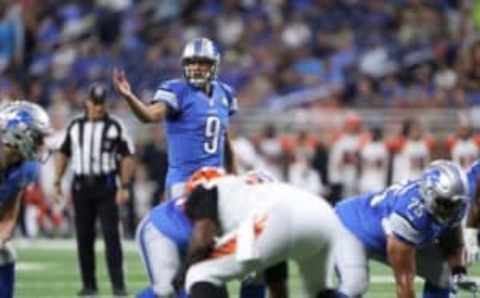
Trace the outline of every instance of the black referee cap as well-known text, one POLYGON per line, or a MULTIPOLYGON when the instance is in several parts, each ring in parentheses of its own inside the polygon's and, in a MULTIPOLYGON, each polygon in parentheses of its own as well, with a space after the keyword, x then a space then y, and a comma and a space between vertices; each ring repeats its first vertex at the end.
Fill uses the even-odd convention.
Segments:
POLYGON ((103 84, 97 83, 95 83, 90 86, 89 91, 89 101, 90 99, 93 103, 100 104, 104 104, 107 96, 107 89, 103 84))

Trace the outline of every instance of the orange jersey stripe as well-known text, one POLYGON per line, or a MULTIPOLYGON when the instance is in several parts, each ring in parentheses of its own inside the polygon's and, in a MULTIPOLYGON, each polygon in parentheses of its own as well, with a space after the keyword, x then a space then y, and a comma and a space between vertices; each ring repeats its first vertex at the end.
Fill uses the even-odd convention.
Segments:
MULTIPOLYGON (((209 257, 212 258, 216 258, 224 256, 230 255, 236 252, 237 246, 237 237, 236 235, 229 239, 228 241, 217 247, 212 251, 209 257)), ((257 239, 263 232, 265 228, 266 222, 266 221, 268 217, 267 214, 256 221, 254 226, 255 238, 257 239)))

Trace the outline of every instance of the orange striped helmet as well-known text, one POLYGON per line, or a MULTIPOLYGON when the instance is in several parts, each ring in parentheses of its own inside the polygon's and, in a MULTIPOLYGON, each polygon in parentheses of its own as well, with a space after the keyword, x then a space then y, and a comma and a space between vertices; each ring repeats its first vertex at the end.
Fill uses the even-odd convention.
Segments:
POLYGON ((226 174, 225 170, 221 168, 211 167, 206 166, 208 167, 203 167, 198 170, 191 175, 186 184, 186 189, 187 193, 189 193, 193 191, 197 186, 210 182, 215 179, 221 177, 225 176, 226 174))

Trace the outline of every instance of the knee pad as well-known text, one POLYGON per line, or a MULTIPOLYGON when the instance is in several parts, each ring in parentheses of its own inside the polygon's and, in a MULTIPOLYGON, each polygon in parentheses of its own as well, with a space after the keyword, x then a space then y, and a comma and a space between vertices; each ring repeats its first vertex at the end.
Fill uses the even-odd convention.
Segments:
POLYGON ((216 287, 223 287, 223 282, 212 274, 202 264, 198 264, 194 265, 188 269, 185 282, 185 288, 188 294, 190 294, 192 286, 197 283, 203 282, 212 284, 216 287))
POLYGON ((423 292, 423 298, 447 298, 451 297, 450 294, 453 293, 451 289, 447 287, 448 288, 442 288, 434 285, 429 282, 425 282, 423 292))

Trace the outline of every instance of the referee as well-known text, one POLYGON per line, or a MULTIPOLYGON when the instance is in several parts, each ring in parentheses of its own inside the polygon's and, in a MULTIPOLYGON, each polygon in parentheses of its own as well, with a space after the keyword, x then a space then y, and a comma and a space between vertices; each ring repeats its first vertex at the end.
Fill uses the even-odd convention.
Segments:
POLYGON ((134 150, 133 143, 119 120, 111 116, 107 111, 105 105, 107 90, 103 85, 95 84, 90 87, 88 97, 85 104, 85 113, 71 121, 68 126, 64 140, 60 148, 55 161, 55 187, 58 199, 62 197, 61 180, 64 174, 69 160, 71 160, 74 176, 72 186, 72 193, 75 216, 75 225, 77 236, 77 247, 83 285, 77 296, 95 296, 98 292, 95 274, 95 256, 94 252, 95 230, 95 224, 97 216, 100 220, 106 248, 106 258, 114 297, 127 297, 124 279, 123 260, 119 229, 119 213, 118 206, 124 204, 129 198, 129 188, 134 169, 134 162, 133 158, 134 150))

